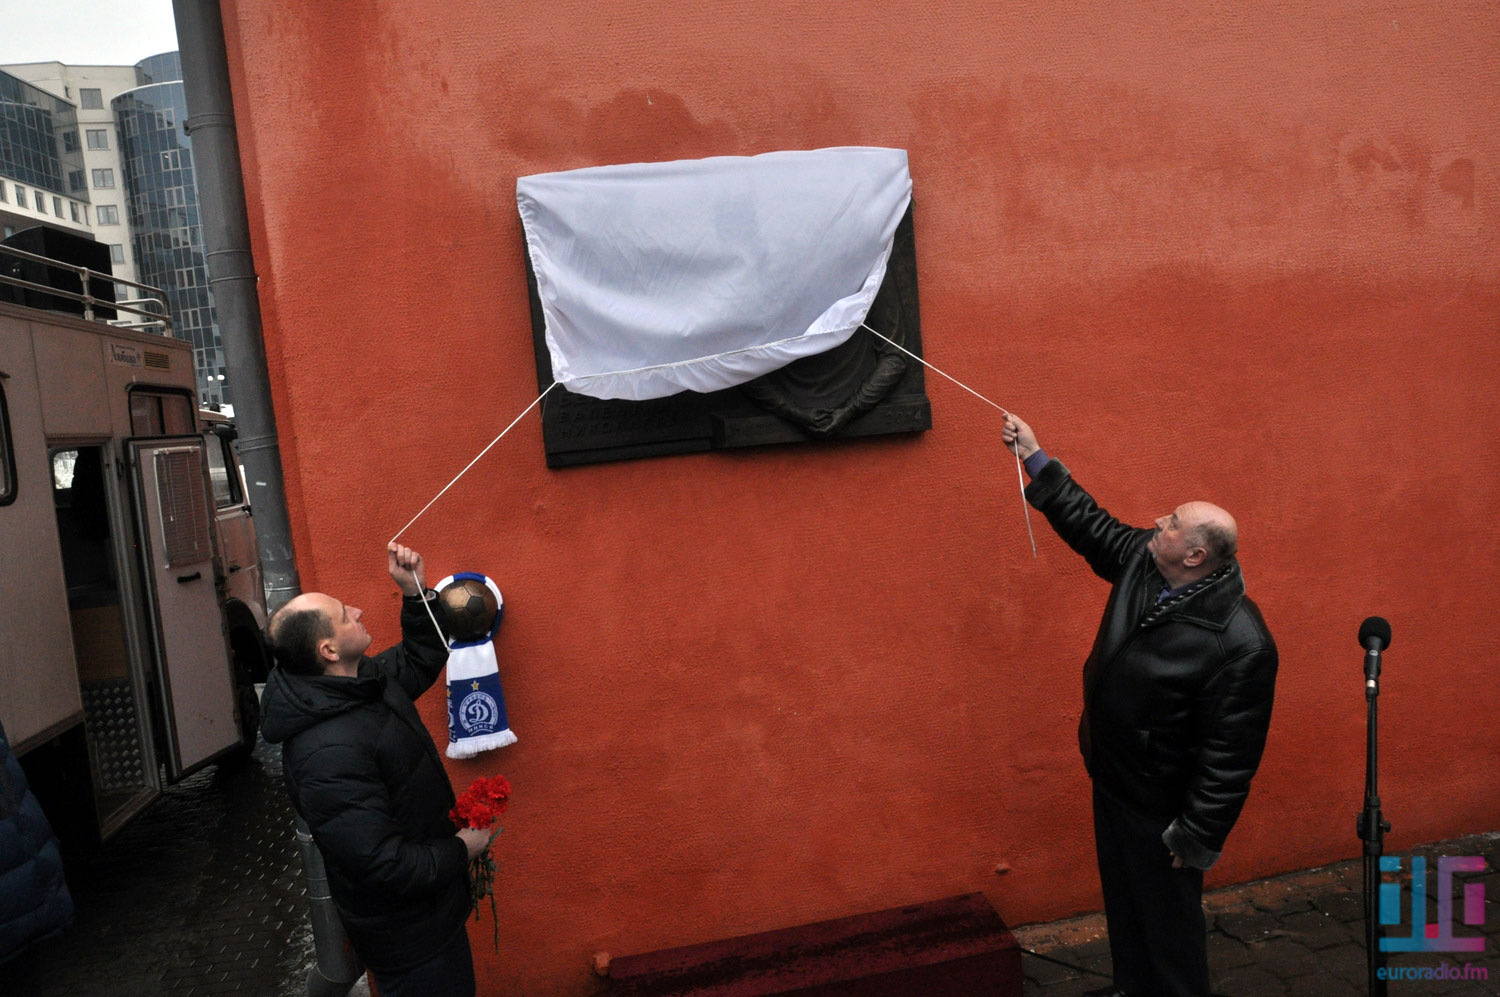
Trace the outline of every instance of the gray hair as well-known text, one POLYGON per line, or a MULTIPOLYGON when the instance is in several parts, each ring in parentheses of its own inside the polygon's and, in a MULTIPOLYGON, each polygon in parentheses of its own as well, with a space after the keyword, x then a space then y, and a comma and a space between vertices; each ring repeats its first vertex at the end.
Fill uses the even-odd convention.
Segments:
POLYGON ((1205 549, 1209 565, 1216 568, 1232 559, 1237 553, 1237 540, 1235 532, 1218 523, 1210 522, 1199 525, 1191 542, 1205 549))

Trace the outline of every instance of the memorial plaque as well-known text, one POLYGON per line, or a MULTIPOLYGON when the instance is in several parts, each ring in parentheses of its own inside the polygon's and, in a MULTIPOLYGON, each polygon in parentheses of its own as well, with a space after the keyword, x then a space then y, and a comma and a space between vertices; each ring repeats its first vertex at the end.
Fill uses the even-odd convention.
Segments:
MULTIPOLYGON (((598 399, 556 388, 541 403, 544 443, 549 468, 749 446, 923 431, 932 426, 923 365, 861 328, 846 343, 823 354, 803 358, 743 385, 707 394, 686 391, 664 398, 639 401, 598 399)), ((922 353, 912 215, 910 206, 897 228, 883 284, 865 322, 919 357, 922 353)), ((543 314, 528 253, 526 259, 539 392, 553 382, 543 314)))

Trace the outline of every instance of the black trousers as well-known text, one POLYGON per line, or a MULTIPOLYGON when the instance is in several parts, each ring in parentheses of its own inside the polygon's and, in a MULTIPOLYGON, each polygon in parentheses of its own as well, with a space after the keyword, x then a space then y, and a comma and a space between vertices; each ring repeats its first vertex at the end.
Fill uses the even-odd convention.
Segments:
POLYGON ((1160 838, 1170 822, 1144 816, 1124 806, 1096 785, 1092 794, 1097 856, 1105 907, 1115 986, 1132 997, 1206 997, 1210 993, 1206 949, 1206 925, 1201 905, 1203 878, 1201 870, 1171 867, 1172 855, 1160 838))
POLYGON ((381 997, 475 997, 476 982, 466 924, 429 960, 417 966, 398 972, 371 969, 372 974, 381 997))

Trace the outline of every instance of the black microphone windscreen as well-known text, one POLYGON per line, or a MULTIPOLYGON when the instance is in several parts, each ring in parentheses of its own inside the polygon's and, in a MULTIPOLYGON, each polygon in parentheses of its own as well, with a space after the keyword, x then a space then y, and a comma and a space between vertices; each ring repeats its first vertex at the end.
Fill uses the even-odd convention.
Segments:
POLYGON ((1368 647, 1369 638, 1375 638, 1378 642, 1376 650, 1383 650, 1390 645, 1392 633, 1390 625, 1384 618, 1373 616, 1364 620, 1359 631, 1359 642, 1362 647, 1368 647))

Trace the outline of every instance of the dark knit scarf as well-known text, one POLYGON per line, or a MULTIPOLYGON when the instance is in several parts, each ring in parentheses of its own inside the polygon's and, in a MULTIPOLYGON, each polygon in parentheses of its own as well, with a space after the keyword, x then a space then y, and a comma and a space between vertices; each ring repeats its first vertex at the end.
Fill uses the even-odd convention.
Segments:
POLYGON ((1230 560, 1209 575, 1191 584, 1182 590, 1166 597, 1147 610, 1139 625, 1143 628, 1158 622, 1162 617, 1186 600, 1219 584, 1231 574, 1235 566, 1235 562, 1230 560))

